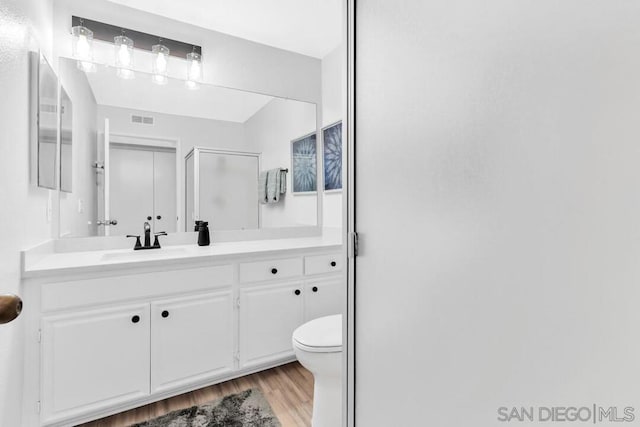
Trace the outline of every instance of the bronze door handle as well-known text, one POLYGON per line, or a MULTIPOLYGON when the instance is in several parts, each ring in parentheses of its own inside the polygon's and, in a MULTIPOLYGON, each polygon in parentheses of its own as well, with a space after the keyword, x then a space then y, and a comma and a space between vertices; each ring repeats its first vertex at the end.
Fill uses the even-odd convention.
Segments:
POLYGON ((10 294, 6 294, 4 295, 0 295, 0 324, 8 323, 12 321, 19 316, 21 312, 23 307, 23 303, 20 297, 10 294))

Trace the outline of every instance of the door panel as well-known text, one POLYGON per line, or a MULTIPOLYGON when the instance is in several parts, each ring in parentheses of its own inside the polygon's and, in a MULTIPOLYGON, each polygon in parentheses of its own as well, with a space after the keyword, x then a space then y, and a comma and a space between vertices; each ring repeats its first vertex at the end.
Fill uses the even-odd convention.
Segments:
POLYGON ((153 217, 154 180, 154 153, 150 151, 121 148, 111 143, 110 154, 110 201, 111 219, 119 221, 116 226, 111 226, 110 233, 114 235, 134 234, 139 235, 144 234, 143 225, 148 216, 153 217))
POLYGON ((303 322, 303 310, 302 283, 289 283, 269 286, 257 286, 246 288, 240 290, 240 360, 241 368, 257 365, 276 359, 288 357, 293 355, 292 341, 292 332, 303 322), (301 290, 300 295, 296 295, 295 290, 301 290))
POLYGON ((45 317, 42 324, 43 341, 42 348, 42 395, 42 421, 51 421, 61 418, 73 416, 126 402, 149 394, 149 304, 140 304, 110 309, 100 309, 66 315, 45 317), (134 315, 139 319, 135 323, 134 315))
POLYGON ((233 302, 231 289, 204 295, 160 301, 151 304, 152 326, 151 339, 152 345, 151 358, 151 384, 152 392, 161 391, 197 381, 227 374, 233 369, 233 337, 234 333, 233 320, 233 302))
POLYGON ((155 232, 165 231, 169 233, 175 232, 177 227, 176 206, 177 201, 176 194, 176 156, 175 152, 155 151, 153 154, 154 158, 153 177, 154 188, 153 190, 154 200, 153 219, 154 223, 153 228, 155 232))

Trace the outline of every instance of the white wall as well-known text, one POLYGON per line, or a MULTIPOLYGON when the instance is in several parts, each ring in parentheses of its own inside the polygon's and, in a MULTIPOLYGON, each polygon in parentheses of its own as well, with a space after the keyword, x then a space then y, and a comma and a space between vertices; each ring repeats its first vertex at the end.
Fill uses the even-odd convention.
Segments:
MULTIPOLYGON (((257 151, 262 153, 261 162, 261 170, 267 170, 280 167, 289 169, 287 176, 287 191, 277 204, 261 205, 262 213, 262 224, 264 228, 300 225, 317 225, 317 194, 292 194, 291 141, 308 134, 316 131, 316 105, 277 98, 270 102, 245 122, 245 138, 256 146, 257 151)), ((317 149, 321 148, 318 142, 317 149)))
MULTIPOLYGON (((29 117, 29 84, 28 49, 40 49, 51 59, 51 20, 52 8, 51 1, 35 0, 3 0, 0 4, 0 92, 2 96, 0 109, 0 293, 24 294, 20 282, 20 250, 51 237, 51 225, 47 220, 47 204, 50 196, 49 191, 30 186, 29 117)), ((0 426, 19 426, 22 407, 22 380, 23 368, 22 359, 24 339, 23 316, 12 323, 0 326, 0 426)), ((29 310, 30 301, 25 301, 25 310, 29 310)))
POLYGON ((85 74, 78 69, 73 61, 59 61, 59 78, 72 103, 73 131, 72 156, 72 193, 60 192, 60 236, 68 235, 78 237, 96 235, 97 199, 96 173, 92 165, 97 158, 97 129, 96 125, 97 105, 85 74), (83 212, 79 212, 79 203, 81 203, 83 212))
MULTIPOLYGON (((338 121, 342 121, 344 116, 343 109, 345 92, 343 86, 344 48, 340 46, 327 55, 322 60, 322 127, 330 125, 338 121)), ((342 192, 323 193, 323 227, 342 227, 342 192)), ((343 183, 346 182, 345 168, 343 168, 343 183)), ((320 172, 323 173, 324 169, 320 172)))
POLYGON ((100 131, 104 131, 104 118, 110 118, 110 132, 132 135, 173 139, 180 139, 182 149, 181 158, 184 159, 185 155, 195 146, 200 146, 223 149, 251 151, 255 146, 244 139, 244 127, 242 123, 206 119, 140 111, 108 106, 99 105, 97 118, 100 131), (131 114, 139 114, 155 117, 154 126, 131 123, 131 114))
POLYGON ((640 321, 640 160, 638 115, 640 111, 640 32, 638 3, 629 1, 566 0, 562 1, 466 0, 358 1, 356 101, 357 151, 357 225, 362 237, 356 275, 356 421, 358 426, 425 425, 444 427, 507 425, 496 420, 498 406, 635 406, 636 423, 639 415, 640 342, 637 338, 640 321))
MULTIPOLYGON (((197 44, 203 47, 203 75, 206 82, 223 86, 314 102, 319 102, 321 97, 320 80, 320 61, 314 58, 275 48, 180 22, 104 0, 55 0, 54 21, 55 52, 57 56, 71 57, 71 40, 69 34, 72 15, 121 26, 152 34, 158 34, 166 38, 197 44)), ((95 43, 96 58, 103 62, 113 62, 113 46, 102 43, 95 43)), ((178 78, 185 78, 186 68, 184 61, 171 59, 169 63, 169 74, 178 78)), ((135 51, 135 67, 143 71, 150 71, 151 57, 142 51, 135 51)))

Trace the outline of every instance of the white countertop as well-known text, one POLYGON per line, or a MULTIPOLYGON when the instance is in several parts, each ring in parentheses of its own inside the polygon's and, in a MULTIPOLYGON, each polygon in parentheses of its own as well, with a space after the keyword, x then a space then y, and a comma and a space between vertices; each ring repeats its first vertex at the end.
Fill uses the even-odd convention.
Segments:
POLYGON ((131 249, 117 249, 88 251, 39 253, 29 258, 25 251, 23 255, 23 278, 40 277, 48 275, 87 272, 97 272, 128 268, 146 267, 181 264, 197 262, 201 263, 212 262, 234 256, 265 256, 272 252, 279 253, 300 250, 319 249, 334 250, 339 249, 342 243, 340 234, 330 233, 322 236, 230 242, 215 242, 208 246, 201 247, 194 244, 165 246, 160 249, 141 250, 135 251, 131 249))

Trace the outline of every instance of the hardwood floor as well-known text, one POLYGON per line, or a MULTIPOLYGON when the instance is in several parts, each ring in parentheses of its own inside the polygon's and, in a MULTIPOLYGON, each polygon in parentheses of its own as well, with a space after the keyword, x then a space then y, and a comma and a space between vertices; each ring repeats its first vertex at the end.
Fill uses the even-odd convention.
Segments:
POLYGON ((285 365, 180 395, 81 425, 81 427, 122 427, 155 418, 172 411, 204 403, 251 388, 259 389, 268 401, 283 427, 310 427, 312 410, 313 394, 313 375, 296 361, 285 365))

